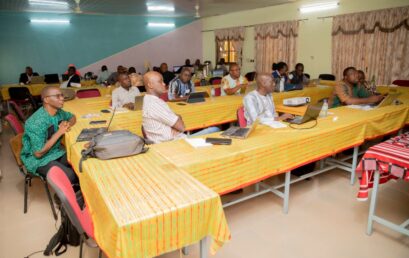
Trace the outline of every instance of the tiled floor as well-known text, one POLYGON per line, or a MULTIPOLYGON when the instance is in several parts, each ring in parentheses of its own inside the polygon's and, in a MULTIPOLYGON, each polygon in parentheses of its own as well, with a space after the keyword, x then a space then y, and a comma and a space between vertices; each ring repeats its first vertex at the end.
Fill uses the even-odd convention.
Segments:
MULTIPOLYGON (((409 238, 375 224, 375 230, 372 236, 365 235, 369 202, 356 202, 358 183, 350 187, 347 172, 333 171, 318 176, 309 181, 302 181, 292 186, 290 193, 290 209, 287 215, 282 213, 281 199, 271 194, 265 195, 225 209, 226 216, 232 233, 232 239, 214 257, 233 258, 269 258, 273 257, 288 258, 359 258, 363 257, 378 258, 409 258, 409 238)), ((3 179, 0 184, 0 258, 21 258, 33 252, 44 249, 50 238, 56 231, 51 212, 42 184, 36 180, 29 191, 29 209, 27 214, 23 214, 23 178, 19 173, 7 143, 11 133, 7 128, 1 137, 3 144, 0 150, 0 168, 3 173, 3 179)), ((389 183, 381 187, 378 204, 378 214, 398 223, 409 218, 409 183, 399 181, 389 183)), ((68 252, 59 257, 78 257, 79 248, 69 247, 68 252)), ((198 244, 190 248, 190 254, 185 258, 198 257, 198 244)), ((85 257, 98 257, 95 249, 85 248, 85 257)), ((161 256, 165 258, 175 258, 180 257, 179 251, 161 256)), ((41 253, 31 257, 43 257, 41 253)))

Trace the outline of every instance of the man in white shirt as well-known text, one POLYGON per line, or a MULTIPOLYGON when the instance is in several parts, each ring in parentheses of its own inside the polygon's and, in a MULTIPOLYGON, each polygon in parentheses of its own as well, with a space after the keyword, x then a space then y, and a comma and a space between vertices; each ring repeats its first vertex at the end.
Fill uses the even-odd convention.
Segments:
MULTIPOLYGON (((144 80, 144 85, 146 89, 146 95, 144 96, 142 112, 143 119, 142 124, 144 132, 147 138, 155 143, 164 142, 187 137, 183 132, 185 131, 185 126, 182 117, 174 113, 166 103, 159 97, 163 94, 167 92, 166 86, 160 73, 152 71, 145 74, 143 78, 144 80)), ((219 128, 215 127, 209 127, 194 134, 191 136, 195 136, 207 134, 219 131, 219 128)))
POLYGON ((120 85, 120 87, 116 88, 112 93, 112 108, 121 108, 123 107, 132 110, 134 109, 135 97, 140 95, 140 92, 138 88, 134 86, 131 86, 131 81, 127 73, 120 73, 118 76, 118 81, 120 85))
POLYGON ((240 74, 240 69, 239 65, 235 64, 231 64, 229 68, 229 74, 224 77, 223 78, 221 83, 222 91, 222 96, 229 95, 240 95, 242 89, 244 91, 248 85, 248 82, 246 78, 240 74))
POLYGON ((285 120, 294 117, 290 114, 284 114, 279 117, 276 113, 275 108, 273 100, 272 93, 274 91, 275 85, 274 81, 270 74, 264 74, 258 74, 256 80, 257 86, 256 90, 249 93, 244 97, 243 101, 245 112, 245 117, 248 125, 253 124, 257 118, 270 118, 276 120, 285 120))

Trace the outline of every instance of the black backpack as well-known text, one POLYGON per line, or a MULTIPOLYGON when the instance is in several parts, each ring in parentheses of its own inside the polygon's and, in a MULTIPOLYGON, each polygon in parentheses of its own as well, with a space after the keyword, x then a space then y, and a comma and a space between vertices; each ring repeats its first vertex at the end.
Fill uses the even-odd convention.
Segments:
MULTIPOLYGON (((62 205, 59 205, 59 208, 61 216, 61 224, 56 234, 52 237, 47 246, 43 254, 47 256, 54 254, 58 256, 66 252, 68 245, 75 246, 79 246, 81 241, 81 236, 70 220, 62 205), (65 248, 62 250, 60 249, 65 248)), ((79 190, 76 194, 78 203, 82 208, 84 203, 82 195, 79 190)))

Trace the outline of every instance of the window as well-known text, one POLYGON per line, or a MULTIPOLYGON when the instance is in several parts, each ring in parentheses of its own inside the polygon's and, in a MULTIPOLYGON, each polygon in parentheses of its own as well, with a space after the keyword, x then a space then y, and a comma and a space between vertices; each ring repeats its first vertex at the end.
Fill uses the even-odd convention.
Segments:
POLYGON ((228 63, 237 63, 238 51, 235 50, 233 46, 232 41, 228 40, 224 40, 217 52, 218 56, 217 57, 217 61, 218 61, 222 58, 224 58, 225 62, 228 63))

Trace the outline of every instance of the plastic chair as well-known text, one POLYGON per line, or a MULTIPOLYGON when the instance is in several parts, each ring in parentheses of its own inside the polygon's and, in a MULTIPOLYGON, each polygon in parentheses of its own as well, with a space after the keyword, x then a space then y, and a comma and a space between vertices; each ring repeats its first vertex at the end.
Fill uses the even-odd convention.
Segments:
POLYGON ((163 93, 160 97, 163 101, 168 102, 169 101, 168 94, 166 91, 165 93, 163 93))
POLYGON ((44 184, 47 196, 48 197, 52 212, 55 220, 57 220, 57 216, 48 186, 47 182, 43 177, 34 175, 30 173, 27 172, 21 160, 21 156, 20 155, 22 147, 22 138, 23 134, 21 133, 11 138, 9 142, 11 148, 20 172, 25 178, 24 193, 24 213, 27 213, 28 188, 30 186, 31 188, 31 182, 33 178, 39 178, 44 184))
POLYGON ((334 75, 330 74, 320 74, 318 78, 324 80, 335 81, 336 79, 336 77, 334 75))
POLYGON ((21 122, 25 122, 26 121, 26 117, 22 109, 15 102, 11 100, 8 101, 9 108, 10 106, 12 110, 13 108, 14 113, 17 115, 21 122))
POLYGON ((85 89, 83 90, 79 90, 76 92, 76 96, 79 98, 87 98, 100 97, 101 95, 98 89, 85 89))
POLYGON ((221 83, 222 78, 220 77, 213 77, 209 79, 209 84, 212 85, 217 85, 221 83))
POLYGON ((255 72, 250 72, 245 75, 246 79, 249 81, 254 81, 254 80, 256 76, 256 72, 254 71, 255 72))
POLYGON ((239 125, 241 128, 245 128, 247 126, 247 122, 244 114, 244 107, 240 107, 237 111, 237 117, 239 125))
POLYGON ((14 133, 14 135, 16 135, 24 133, 24 128, 20 122, 15 115, 11 114, 7 114, 5 117, 6 122, 7 121, 14 133))
MULTIPOLYGON (((87 207, 81 209, 77 201, 75 192, 68 178, 64 172, 58 167, 54 166, 49 171, 47 174, 47 180, 49 184, 54 190, 61 202, 62 207, 65 211, 68 217, 81 236, 80 247, 80 252, 79 257, 82 258, 83 244, 88 238, 94 239, 94 227, 93 222, 91 216, 87 207)), ((102 253, 99 249, 99 257, 102 257, 102 253)))
POLYGON ((409 80, 394 80, 392 83, 392 84, 404 87, 409 87, 409 80))

